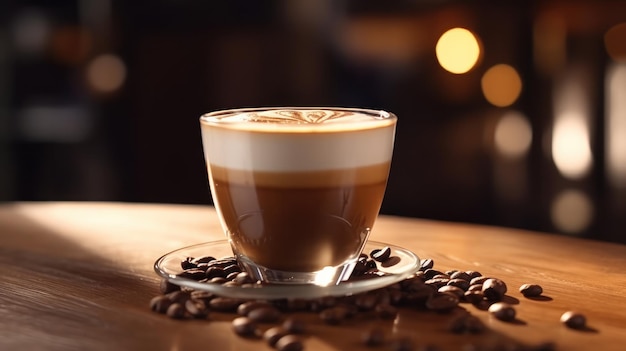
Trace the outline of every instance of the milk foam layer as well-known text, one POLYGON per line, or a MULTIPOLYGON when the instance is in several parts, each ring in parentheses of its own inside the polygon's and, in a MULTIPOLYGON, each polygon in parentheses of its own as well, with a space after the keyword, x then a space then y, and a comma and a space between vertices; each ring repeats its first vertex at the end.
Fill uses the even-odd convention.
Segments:
POLYGON ((374 110, 371 115, 347 110, 326 110, 308 109, 302 110, 282 109, 263 113, 257 112, 233 113, 218 117, 204 116, 201 123, 204 152, 208 164, 232 169, 274 172, 296 172, 330 170, 369 166, 390 162, 393 148, 395 128, 395 116, 374 110))

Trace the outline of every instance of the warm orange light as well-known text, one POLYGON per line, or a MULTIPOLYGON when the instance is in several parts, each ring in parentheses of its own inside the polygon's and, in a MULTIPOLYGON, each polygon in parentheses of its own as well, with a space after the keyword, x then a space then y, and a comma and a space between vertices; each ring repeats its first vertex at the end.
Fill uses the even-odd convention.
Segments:
POLYGON ((126 67, 123 61, 117 56, 110 54, 104 54, 95 58, 88 64, 86 74, 88 82, 93 89, 99 92, 107 93, 112 92, 120 88, 126 79, 126 67))
POLYGON ((621 23, 610 28, 605 34, 604 39, 606 49, 608 54, 613 60, 621 62, 626 62, 626 23, 621 23))
POLYGON ((499 64, 492 67, 485 72, 481 80, 481 85, 483 93, 486 99, 492 104, 499 107, 504 107, 512 105, 518 98, 522 89, 522 82, 520 76, 516 70, 509 65, 503 64, 499 64))
POLYGON ((576 190, 566 190, 556 196, 551 205, 551 219, 555 227, 560 231, 571 234, 577 234, 587 229, 591 223, 594 215, 594 207, 588 196, 583 192, 576 190))
POLYGON ((455 74, 462 74, 467 72, 473 68, 477 62, 480 54, 480 47, 476 36, 468 30, 463 28, 454 28, 445 32, 439 39, 436 45, 436 55, 440 65, 446 70, 455 74))
POLYGON ((53 30, 51 42, 51 50, 54 57, 58 60, 64 63, 74 65, 83 62, 89 54, 93 45, 93 39, 90 33, 85 28, 73 26, 67 26, 53 30))
POLYGON ((498 121, 495 129, 494 142, 497 151, 502 155, 508 158, 519 158, 525 156, 528 152, 530 148, 532 140, 532 129, 527 117, 520 112, 514 111, 508 111, 498 121))

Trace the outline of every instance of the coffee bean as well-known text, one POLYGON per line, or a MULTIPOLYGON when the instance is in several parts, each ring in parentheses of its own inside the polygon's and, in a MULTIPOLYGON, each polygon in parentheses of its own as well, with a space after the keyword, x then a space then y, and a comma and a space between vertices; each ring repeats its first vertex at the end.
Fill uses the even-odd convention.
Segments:
POLYGON ((459 302, 459 298, 452 294, 444 293, 437 293, 430 297, 426 302, 426 308, 436 311, 441 312, 446 312, 451 310, 457 306, 459 302))
POLYGON ((293 334, 299 334, 304 333, 306 329, 306 325, 303 320, 296 318, 291 317, 286 319, 285 320, 282 325, 282 326, 288 333, 293 334))
POLYGON ((236 264, 232 264, 223 268, 223 275, 227 277, 231 274, 234 273, 239 273, 241 272, 241 268, 236 264))
POLYGON ((165 279, 161 279, 159 289, 162 294, 166 294, 172 292, 180 290, 180 286, 177 285, 172 283, 169 280, 165 279))
POLYGON ((185 313, 186 311, 184 307, 181 303, 173 303, 167 308, 166 315, 171 318, 177 319, 181 319, 185 317, 185 313))
POLYGON ((472 284, 474 285, 470 285, 467 289, 467 291, 480 291, 482 294, 482 290, 483 286, 482 284, 472 284))
POLYGON ((380 328, 375 327, 366 331, 362 335, 362 342, 367 346, 373 347, 383 345, 385 341, 385 332, 380 328))
POLYGON ((264 301, 250 300, 252 301, 247 301, 242 303, 238 305, 237 310, 237 314, 244 316, 247 316, 252 310, 263 307, 268 307, 273 306, 268 302, 264 301))
POLYGON ((197 265, 201 264, 205 264, 215 260, 215 257, 211 256, 204 256, 196 258, 195 258, 190 261, 197 266, 197 265))
POLYGON ((190 298, 193 299, 202 300, 206 303, 217 296, 212 293, 207 291, 198 290, 195 290, 190 293, 190 298))
POLYGON ((469 290, 464 293, 463 300, 468 302, 472 304, 476 304, 484 300, 484 296, 481 290, 469 290))
POLYGON ((540 296, 543 292, 543 288, 539 285, 535 284, 524 284, 520 286, 519 291, 526 297, 536 297, 540 296))
POLYGON ((183 278, 185 278, 195 280, 200 280, 204 278, 205 278, 205 273, 202 269, 196 268, 190 268, 178 274, 178 277, 183 278))
POLYGON ((420 261, 420 270, 424 271, 430 269, 432 269, 434 265, 434 261, 431 259, 423 259, 421 260, 420 261))
POLYGON ((386 261, 390 257, 391 253, 391 249, 387 246, 380 249, 372 251, 370 255, 375 261, 382 262, 386 261))
POLYGON ((207 279, 211 279, 216 277, 220 277, 225 278, 226 276, 224 273, 224 268, 217 266, 210 266, 205 272, 205 276, 207 279))
POLYGON ((196 264, 194 263, 193 262, 194 257, 188 257, 181 261, 181 267, 184 271, 185 270, 193 268, 196 268, 196 264))
POLYGON ((229 281, 226 278, 222 277, 214 277, 207 280, 207 283, 216 284, 223 284, 229 281))
POLYGON ((150 304, 150 308, 155 312, 162 313, 166 313, 166 312, 168 308, 172 303, 172 302, 167 296, 159 295, 151 299, 150 304))
POLYGON ((580 313, 573 311, 564 312, 560 318, 561 323, 562 323, 568 327, 574 329, 584 329, 586 326, 586 316, 580 313))
POLYGON ((425 283, 427 285, 431 285, 437 289, 441 288, 443 286, 447 285, 450 280, 449 278, 431 278, 433 279, 426 280, 425 283))
POLYGON ((450 279, 459 279, 469 282, 471 279, 469 274, 465 272, 461 271, 457 271, 451 274, 450 275, 450 279))
POLYGON ((272 323, 277 321, 281 318, 281 314, 279 310, 274 307, 269 306, 267 307, 260 307, 252 310, 247 314, 248 318, 255 322, 260 323, 272 323))
POLYGON ((180 291, 176 291, 166 294, 165 296, 170 299, 173 303, 183 303, 188 299, 190 298, 191 294, 190 292, 186 291, 178 290, 180 291))
POLYGON ((457 298, 461 299, 464 295, 465 291, 462 289, 458 287, 450 285, 441 286, 438 290, 439 293, 447 293, 454 294, 457 298))
POLYGON ((297 336, 293 335, 285 335, 277 341, 275 346, 277 350, 282 351, 299 351, 303 350, 304 346, 301 340, 297 336))
POLYGON ((483 276, 482 275, 480 272, 476 271, 468 270, 470 271, 466 271, 466 272, 470 278, 469 280, 479 277, 483 276))
POLYGON ((239 335, 248 337, 253 336, 257 336, 258 332, 256 323, 255 323, 246 317, 236 317, 232 322, 232 326, 234 331, 239 335))
POLYGON ((255 282, 253 278, 246 272, 240 272, 232 279, 234 283, 241 284, 255 283, 253 282, 255 282))
POLYGON ((206 318, 210 314, 206 304, 203 300, 199 299, 188 299, 184 305, 185 309, 192 317, 197 318, 206 318))
POLYGON ((496 302, 491 305, 488 310, 493 316, 500 320, 505 321, 511 321, 515 320, 516 314, 516 310, 512 306, 505 303, 500 302, 496 302))
POLYGON ((483 294, 487 300, 492 301, 501 301, 504 295, 507 291, 507 287, 505 283, 501 280, 496 278, 491 278, 484 281, 482 289, 483 294))
POLYGON ((447 285, 454 286, 459 288, 464 291, 466 291, 469 287, 469 281, 464 279, 456 278, 452 278, 448 281, 447 285))
POLYGON ((470 286, 473 285, 479 284, 481 285, 488 279, 490 279, 490 277, 482 276, 477 276, 479 277, 475 277, 470 280, 470 286))
POLYGON ((429 269, 424 270, 424 278, 427 280, 434 278, 437 275, 444 274, 444 273, 438 270, 431 268, 429 269))
POLYGON ((217 297, 210 300, 209 305, 210 309, 213 310, 225 312, 235 312, 241 302, 240 300, 231 298, 223 297, 217 297))
POLYGON ((274 327, 267 329, 263 334, 263 338, 270 346, 275 347, 279 339, 288 334, 288 333, 284 328, 280 327, 274 327))

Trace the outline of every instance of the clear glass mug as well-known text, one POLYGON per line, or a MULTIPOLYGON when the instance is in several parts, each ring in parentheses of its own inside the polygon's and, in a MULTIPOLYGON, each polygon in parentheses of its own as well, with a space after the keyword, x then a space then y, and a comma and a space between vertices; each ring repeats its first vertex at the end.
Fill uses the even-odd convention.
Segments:
POLYGON ((337 284, 348 278, 367 240, 379 212, 388 179, 395 135, 396 116, 390 112, 352 108, 315 107, 279 107, 275 108, 251 108, 217 111, 205 114, 200 118, 203 147, 213 201, 224 231, 239 262, 253 277, 264 282, 286 284, 292 283, 326 285, 337 284))

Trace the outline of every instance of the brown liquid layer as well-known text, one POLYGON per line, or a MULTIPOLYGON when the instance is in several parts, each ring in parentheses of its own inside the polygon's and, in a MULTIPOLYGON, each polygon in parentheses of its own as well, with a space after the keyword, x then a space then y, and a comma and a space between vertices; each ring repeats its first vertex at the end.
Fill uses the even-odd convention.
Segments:
MULTIPOLYGON (((216 204, 227 226, 231 239, 239 252, 258 264, 271 269, 296 272, 309 272, 319 270, 327 266, 336 266, 341 264, 347 259, 356 254, 365 240, 378 214, 386 186, 386 171, 383 178, 375 182, 316 187, 305 181, 305 186, 297 187, 293 185, 311 178, 313 174, 290 175, 289 186, 267 186, 226 181, 213 175, 213 188, 216 204)), ((354 174, 345 174, 339 179, 352 179, 360 177, 354 174)), ((356 170, 344 170, 343 173, 361 173, 356 170)), ((247 178, 256 179, 258 175, 250 174, 247 178)))

